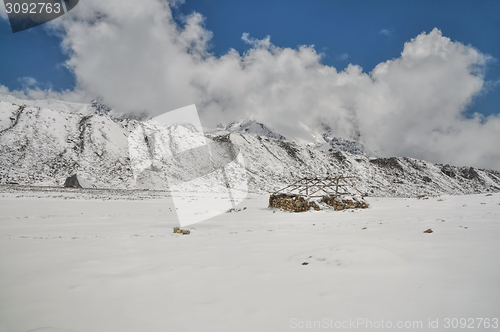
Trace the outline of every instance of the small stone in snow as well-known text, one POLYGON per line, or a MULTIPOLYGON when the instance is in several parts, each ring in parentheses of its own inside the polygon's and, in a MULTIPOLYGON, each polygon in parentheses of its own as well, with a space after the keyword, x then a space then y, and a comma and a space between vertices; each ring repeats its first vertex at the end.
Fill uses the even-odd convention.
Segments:
POLYGON ((306 262, 303 262, 302 265, 308 265, 310 263, 306 262))
POLYGON ((432 229, 428 229, 423 232, 425 233, 433 233, 432 229))

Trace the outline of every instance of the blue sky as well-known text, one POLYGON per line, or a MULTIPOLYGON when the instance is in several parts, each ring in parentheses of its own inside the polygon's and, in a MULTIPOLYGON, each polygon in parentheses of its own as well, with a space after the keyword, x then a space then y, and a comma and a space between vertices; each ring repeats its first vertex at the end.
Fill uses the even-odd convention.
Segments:
MULTIPOLYGON (((316 0, 312 1, 268 0, 237 1, 231 0, 188 0, 173 11, 180 23, 183 16, 197 11, 205 17, 205 28, 213 32, 210 51, 219 56, 233 48, 242 53, 250 47, 241 40, 242 33, 247 32, 254 38, 261 39, 269 35, 274 45, 294 48, 300 45, 314 45, 316 50, 323 54, 323 63, 341 70, 351 63, 359 65, 368 73, 379 63, 400 56, 404 43, 424 31, 428 32, 437 27, 450 39, 474 47, 495 59, 487 65, 486 81, 492 83, 500 81, 500 1, 350 1, 316 0)), ((13 90, 21 89, 28 83, 22 77, 32 77, 36 79, 40 88, 58 90, 74 88, 74 75, 61 64, 68 58, 61 50, 59 38, 48 34, 44 25, 13 35, 7 20, 0 20, 0 83, 13 90)), ((476 97, 468 112, 477 111, 486 115, 500 113, 500 83, 476 97)))
MULTIPOLYGON (((498 60, 489 64, 485 80, 500 81, 500 1, 455 1, 424 0, 410 1, 338 1, 324 0, 306 1, 272 0, 237 1, 225 0, 221 1, 199 0, 187 2, 179 8, 179 13, 201 12, 206 18, 206 27, 214 33, 213 50, 216 54, 222 54, 232 47, 241 52, 248 47, 241 39, 241 32, 248 32, 251 36, 260 39, 270 35, 272 43, 281 47, 293 47, 314 44, 316 49, 324 54, 324 63, 342 70, 349 63, 358 64, 367 72, 372 70, 378 63, 400 56, 404 43, 424 31, 428 32, 437 27, 448 37, 455 41, 471 45, 498 60)), ((474 104, 472 110, 485 114, 500 113, 500 84, 496 89, 482 96, 474 104)))

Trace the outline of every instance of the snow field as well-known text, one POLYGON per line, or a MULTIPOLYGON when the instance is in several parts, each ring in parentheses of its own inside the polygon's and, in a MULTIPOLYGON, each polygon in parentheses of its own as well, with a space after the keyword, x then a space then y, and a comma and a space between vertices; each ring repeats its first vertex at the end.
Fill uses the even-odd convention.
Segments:
MULTIPOLYGON (((374 321, 423 321, 423 327, 417 331, 428 330, 428 321, 438 319, 442 331, 445 318, 500 317, 500 194, 432 197, 425 200, 398 198, 367 198, 371 209, 339 212, 327 211, 295 213, 267 210, 268 195, 251 195, 238 206, 240 212, 226 213, 190 227, 191 235, 172 234, 172 228, 178 226, 171 198, 136 200, 65 199, 3 193, 0 198, 0 331, 278 331, 301 330, 291 322, 320 321, 326 318, 338 321, 361 318, 374 321), (432 235, 422 232, 432 227, 432 235)), ((354 331, 372 331, 365 326, 358 326, 354 331)))

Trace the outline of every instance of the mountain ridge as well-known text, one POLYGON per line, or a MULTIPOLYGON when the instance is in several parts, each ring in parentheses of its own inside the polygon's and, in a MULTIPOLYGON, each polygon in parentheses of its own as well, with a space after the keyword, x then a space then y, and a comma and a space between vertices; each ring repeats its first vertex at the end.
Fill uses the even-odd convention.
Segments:
MULTIPOLYGON (((111 116, 107 109, 96 110, 89 104, 78 104, 79 108, 66 103, 64 108, 53 103, 31 101, 24 104, 20 99, 17 105, 13 99, 0 98, 0 184, 12 183, 62 186, 67 177, 77 173, 86 178, 98 188, 134 189, 139 187, 130 156, 128 137, 136 130, 141 127, 145 136, 137 142, 146 152, 158 155, 172 153, 161 143, 167 135, 177 135, 181 141, 185 131, 173 128, 163 133, 153 130, 144 130, 146 123, 133 119, 111 116)), ((364 193, 376 196, 408 196, 450 194, 468 194, 500 191, 500 171, 466 166, 460 167, 433 163, 406 157, 378 158, 362 152, 354 153, 342 150, 357 146, 341 144, 335 149, 325 141, 328 146, 292 142, 279 138, 272 138, 249 132, 237 132, 229 127, 204 134, 207 140, 225 149, 221 142, 229 142, 238 145, 244 158, 250 192, 272 192, 302 177, 323 177, 343 174, 353 176, 353 184, 364 193)), ((152 165, 149 171, 158 176, 158 167, 152 165)), ((264 129, 258 122, 252 122, 249 126, 264 129)), ((166 184, 150 189, 167 189, 166 184)), ((179 168, 173 176, 181 176, 179 168)), ((194 160, 190 167, 197 167, 194 160)))

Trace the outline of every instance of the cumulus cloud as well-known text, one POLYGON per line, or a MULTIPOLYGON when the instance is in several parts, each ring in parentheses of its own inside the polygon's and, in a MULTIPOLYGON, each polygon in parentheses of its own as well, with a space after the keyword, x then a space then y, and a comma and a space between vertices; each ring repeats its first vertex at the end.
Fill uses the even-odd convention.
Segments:
POLYGON ((254 119, 274 128, 283 135, 299 140, 312 141, 311 133, 330 126, 333 135, 360 141, 371 150, 383 155, 409 156, 444 163, 490 167, 500 169, 500 151, 497 146, 500 136, 500 116, 464 118, 463 113, 484 87, 484 70, 488 57, 472 47, 451 41, 437 29, 419 35, 405 44, 400 57, 381 63, 368 73, 352 64, 340 72, 333 67, 324 65, 320 54, 311 46, 300 46, 294 49, 276 47, 269 37, 259 41, 246 34, 241 37, 251 48, 243 54, 231 49, 219 58, 210 53, 211 33, 204 28, 202 15, 195 13, 185 18, 181 27, 175 23, 168 3, 158 0, 143 0, 140 6, 133 0, 88 0, 79 4, 78 9, 50 23, 50 27, 63 36, 62 48, 69 54, 68 65, 78 81, 75 90, 58 93, 40 90, 26 90, 21 92, 33 98, 42 98, 44 93, 51 97, 74 100, 102 96, 105 102, 126 112, 148 110, 154 115, 195 103, 207 125, 242 119, 254 119))

